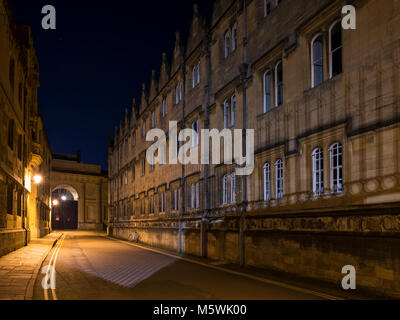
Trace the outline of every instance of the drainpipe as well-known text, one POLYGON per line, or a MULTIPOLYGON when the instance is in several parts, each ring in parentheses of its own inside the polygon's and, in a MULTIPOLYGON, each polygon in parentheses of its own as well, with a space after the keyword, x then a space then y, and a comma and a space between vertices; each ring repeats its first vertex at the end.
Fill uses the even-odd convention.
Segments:
MULTIPOLYGON (((184 216, 186 209, 185 189, 186 185, 185 174, 185 166, 182 162, 182 177, 181 181, 182 195, 182 200, 181 215, 179 221, 179 240, 178 238, 179 243, 178 248, 179 246, 179 253, 182 254, 183 252, 182 237, 184 222, 184 216)), ((185 74, 186 66, 186 61, 184 61, 181 66, 182 70, 183 78, 183 90, 182 95, 183 93, 182 110, 182 129, 186 128, 185 127, 185 123, 186 103, 186 72, 185 74)), ((179 139, 178 142, 179 144, 179 139)), ((183 157, 185 156, 184 154, 183 157)))
MULTIPOLYGON (((242 143, 242 150, 246 150, 246 142, 247 120, 247 90, 248 86, 247 82, 248 68, 248 45, 247 12, 247 5, 246 0, 243 0, 243 20, 244 26, 243 51, 243 65, 241 69, 241 73, 243 88, 243 120, 242 143)), ((248 200, 247 186, 248 182, 248 176, 242 176, 243 181, 242 188, 242 193, 243 197, 242 201, 243 205, 243 209, 241 213, 239 224, 239 247, 240 265, 243 266, 245 265, 245 236, 244 238, 245 215, 247 210, 248 200)))
MULTIPOLYGON (((210 173, 210 165, 207 163, 204 168, 204 184, 205 204, 205 208, 201 223, 200 233, 201 235, 201 257, 206 258, 208 254, 207 251, 207 232, 208 218, 210 214, 211 205, 210 192, 210 183, 209 179, 210 173)), ((210 129, 209 110, 210 103, 211 81, 211 67, 210 48, 211 36, 208 31, 205 41, 204 48, 206 60, 206 67, 207 73, 206 77, 207 81, 205 88, 205 99, 204 122, 204 129, 210 129)))

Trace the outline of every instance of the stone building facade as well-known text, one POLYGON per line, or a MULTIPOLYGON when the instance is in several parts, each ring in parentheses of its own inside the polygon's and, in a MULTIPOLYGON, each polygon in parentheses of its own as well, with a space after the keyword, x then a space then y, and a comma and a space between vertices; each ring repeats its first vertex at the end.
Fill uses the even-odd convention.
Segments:
MULTIPOLYGON (((393 0, 280 0, 216 0, 211 19, 202 18, 196 5, 187 45, 183 49, 178 33, 170 64, 164 53, 159 77, 153 72, 149 91, 144 84, 140 104, 133 103, 132 112, 127 112, 109 148, 110 208, 109 232, 114 236, 127 239, 136 239, 145 244, 229 263, 266 268, 289 274, 321 280, 340 285, 343 265, 356 266, 358 288, 378 294, 400 298, 400 183, 400 124, 400 2, 393 0), (177 129, 255 129, 255 169, 250 176, 235 176, 236 165, 216 164, 195 165, 165 164, 152 166, 145 159, 145 153, 152 143, 145 140, 148 129, 157 128, 169 132, 169 121, 177 121, 177 129), (349 4, 356 8, 356 30, 345 30, 341 28, 342 7, 349 4)), ((176 144, 167 135, 167 144, 176 144)))
POLYGON ((80 152, 76 155, 53 154, 52 174, 50 183, 52 194, 58 190, 66 190, 72 194, 74 200, 78 202, 78 208, 76 212, 79 230, 105 230, 108 219, 108 182, 107 173, 102 171, 101 166, 82 163, 80 159, 80 152))
POLYGON ((43 123, 37 101, 37 90, 39 86, 39 68, 29 26, 14 22, 11 10, 7 1, 1 0, 0 5, 0 166, 0 256, 28 243, 31 238, 41 237, 50 231, 50 216, 51 204, 50 185, 51 163, 52 159, 50 146, 43 123))

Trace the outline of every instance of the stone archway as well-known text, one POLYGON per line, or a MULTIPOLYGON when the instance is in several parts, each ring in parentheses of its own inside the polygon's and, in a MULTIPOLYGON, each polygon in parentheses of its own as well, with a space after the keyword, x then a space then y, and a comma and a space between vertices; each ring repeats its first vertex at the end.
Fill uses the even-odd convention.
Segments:
POLYGON ((52 220, 52 230, 78 230, 78 211, 79 195, 75 188, 69 185, 60 185, 52 189, 52 220))

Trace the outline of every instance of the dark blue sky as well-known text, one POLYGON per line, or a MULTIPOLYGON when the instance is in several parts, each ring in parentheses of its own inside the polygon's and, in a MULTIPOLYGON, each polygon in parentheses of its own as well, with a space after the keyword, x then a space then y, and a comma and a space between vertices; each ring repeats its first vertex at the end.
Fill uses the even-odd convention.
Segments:
POLYGON ((9 0, 16 21, 30 25, 32 29, 35 46, 40 65, 40 76, 39 103, 53 151, 60 153, 75 153, 80 148, 84 162, 100 164, 107 169, 107 147, 108 135, 113 134, 114 128, 124 116, 125 107, 131 107, 132 97, 140 100, 141 82, 149 84, 152 69, 159 71, 162 51, 167 52, 169 61, 173 50, 176 30, 182 33, 182 41, 186 40, 193 14, 192 9, 193 3, 198 3, 201 11, 209 13, 212 6, 212 0, 129 1, 125 0, 104 1, 48 0, 9 0), (46 4, 55 6, 57 14, 57 30, 42 30, 41 25, 42 16, 41 9, 46 4))

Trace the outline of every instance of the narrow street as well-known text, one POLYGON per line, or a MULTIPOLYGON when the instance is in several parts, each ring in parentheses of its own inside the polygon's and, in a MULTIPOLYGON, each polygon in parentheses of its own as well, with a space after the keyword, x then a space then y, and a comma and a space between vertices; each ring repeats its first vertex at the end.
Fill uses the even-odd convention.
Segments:
POLYGON ((41 285, 45 275, 40 273, 35 284, 33 300, 56 300, 116 299, 120 300, 131 299, 149 300, 192 299, 260 299, 321 299, 321 296, 306 293, 262 282, 220 270, 182 260, 110 239, 99 233, 75 231, 77 232, 66 232, 49 254, 42 266, 52 265, 56 269, 56 290, 44 290, 41 285))

